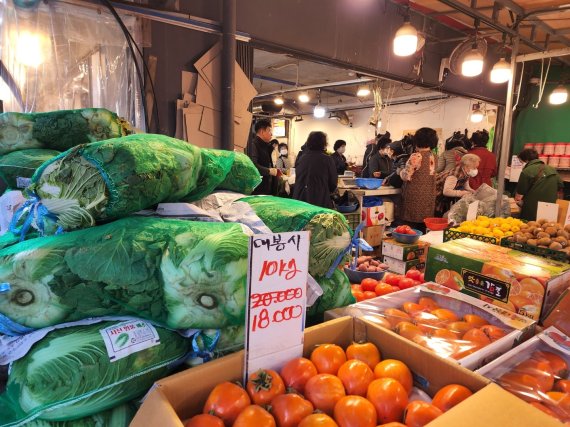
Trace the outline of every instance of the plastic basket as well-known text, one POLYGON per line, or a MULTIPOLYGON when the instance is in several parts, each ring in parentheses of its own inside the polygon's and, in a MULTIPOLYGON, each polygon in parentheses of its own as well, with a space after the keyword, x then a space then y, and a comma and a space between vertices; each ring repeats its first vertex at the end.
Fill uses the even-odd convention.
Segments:
POLYGON ((495 237, 491 237, 480 235, 456 231, 447 228, 444 232, 444 242, 455 240, 463 238, 469 238, 483 242, 493 244, 500 244, 500 239, 495 237))
POLYGON ((361 216, 359 212, 355 212, 357 213, 345 213, 343 214, 345 217, 351 229, 355 230, 356 228, 360 223, 360 216, 361 216))
POLYGON ((559 251, 541 247, 529 245, 522 243, 511 241, 510 238, 503 238, 500 243, 502 247, 506 247, 534 255, 558 261, 564 262, 568 262, 568 257, 566 253, 559 251))

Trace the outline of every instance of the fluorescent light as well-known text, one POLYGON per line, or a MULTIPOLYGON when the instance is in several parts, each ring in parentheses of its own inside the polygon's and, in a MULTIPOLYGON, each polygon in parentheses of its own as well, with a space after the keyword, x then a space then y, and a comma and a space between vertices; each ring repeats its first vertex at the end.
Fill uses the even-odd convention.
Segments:
POLYGON ((463 76, 470 77, 474 77, 481 74, 483 69, 484 61, 484 57, 477 49, 473 49, 465 56, 461 66, 461 71, 463 76))
POLYGON ((284 104, 284 100, 282 96, 276 96, 278 97, 274 98, 274 103, 277 105, 282 105, 284 104))
POLYGON ((322 106, 319 103, 318 105, 314 107, 314 109, 313 114, 315 118, 324 118, 326 114, 326 109, 322 106))
POLYGON ((363 85, 358 87, 357 94, 355 94, 359 97, 365 97, 369 95, 370 95, 371 92, 369 87, 365 85, 363 85))
POLYGON ((504 83, 509 81, 511 77, 511 64, 502 57, 493 67, 491 74, 490 79, 492 83, 498 83, 496 84, 504 83))
POLYGON ((395 35, 393 42, 393 51, 396 56, 401 56, 401 57, 413 55, 417 51, 418 43, 418 34, 416 29, 409 23, 409 18, 407 18, 403 25, 398 30, 395 35))
POLYGON ((302 103, 308 103, 310 100, 310 98, 307 92, 301 92, 298 96, 298 100, 302 103))
POLYGON ((553 91, 550 95, 549 98, 549 103, 553 105, 557 105, 564 104, 568 99, 568 90, 562 85, 558 85, 553 91))

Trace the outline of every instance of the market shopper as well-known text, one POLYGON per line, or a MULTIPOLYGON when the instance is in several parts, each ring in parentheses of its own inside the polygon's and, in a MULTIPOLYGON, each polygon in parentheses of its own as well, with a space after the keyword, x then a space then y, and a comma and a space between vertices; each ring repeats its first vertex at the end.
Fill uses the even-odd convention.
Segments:
POLYGON ((272 126, 269 120, 263 119, 256 122, 254 128, 256 135, 247 145, 246 153, 250 158, 262 177, 262 182, 254 189, 253 194, 261 194, 270 195, 274 193, 274 180, 278 173, 278 169, 275 168, 272 159, 272 155, 273 147, 271 143, 272 137, 272 126))
POLYGON ((475 191, 469 185, 469 179, 478 175, 478 167, 480 163, 480 158, 474 154, 466 154, 460 160, 457 166, 452 170, 445 171, 436 175, 436 205, 435 214, 439 217, 443 217, 454 203, 462 197, 475 191))
POLYGON ((470 177, 469 182, 470 187, 474 190, 477 190, 482 184, 486 184, 492 186, 491 178, 496 177, 497 173, 497 160, 495 154, 490 151, 486 148, 489 140, 489 133, 485 130, 481 130, 473 133, 470 139, 473 147, 468 153, 477 155, 480 159, 477 176, 473 177, 470 177))
POLYGON ((346 141, 342 140, 337 140, 333 147, 334 151, 331 157, 333 158, 336 167, 337 175, 343 175, 347 167, 347 163, 346 158, 344 154, 346 150, 346 141))
POLYGON ((291 167, 291 161, 289 156, 289 152, 287 144, 283 143, 279 143, 279 156, 276 163, 276 168, 280 170, 284 174, 288 174, 291 167))
POLYGON ((447 140, 446 139, 445 150, 438 158, 437 164, 436 173, 440 173, 446 171, 453 170, 457 165, 463 156, 467 154, 467 150, 459 132, 456 132, 452 137, 447 140))
POLYGON ((521 207, 520 219, 531 221, 536 220, 538 202, 544 202, 555 203, 558 196, 558 192, 563 189, 563 182, 560 176, 556 170, 539 159, 538 152, 534 149, 524 149, 518 154, 518 158, 525 164, 521 173, 516 189, 515 199, 521 207))
POLYGON ((400 176, 403 181, 402 192, 402 204, 400 220, 415 228, 424 231, 425 227, 423 220, 428 217, 433 217, 435 206, 436 187, 435 186, 435 166, 436 160, 431 151, 437 146, 438 138, 436 131, 433 129, 424 127, 419 129, 415 134, 413 138, 413 143, 415 147, 415 151, 410 157, 406 163, 405 167, 399 172, 400 176))
POLYGON ((296 176, 296 180, 292 198, 327 208, 333 208, 333 203, 330 195, 336 190, 338 179, 334 161, 331 156, 327 155, 325 152, 327 144, 327 136, 324 132, 314 131, 309 134, 305 147, 304 153, 297 163, 295 172, 296 176))
POLYGON ((394 162, 392 159, 392 152, 390 134, 388 132, 379 138, 376 147, 376 153, 370 158, 369 165, 371 176, 375 178, 385 178, 393 173, 395 168, 394 162))
POLYGON ((363 167, 360 175, 364 178, 370 178, 371 176, 369 166, 369 162, 371 158, 376 152, 378 139, 376 137, 375 139, 371 139, 366 142, 366 147, 365 152, 363 158, 363 167))

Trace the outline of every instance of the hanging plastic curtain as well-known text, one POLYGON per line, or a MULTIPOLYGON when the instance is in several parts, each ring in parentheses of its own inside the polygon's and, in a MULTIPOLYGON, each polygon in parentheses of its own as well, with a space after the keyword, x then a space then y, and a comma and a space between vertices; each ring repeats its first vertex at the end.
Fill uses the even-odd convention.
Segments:
MULTIPOLYGON (((128 47, 125 35, 114 17, 104 8, 96 10, 61 2, 41 2, 35 7, 22 7, 11 0, 0 0, 0 98, 3 102, 4 111, 37 112, 95 107, 107 108, 134 124, 139 129, 146 129, 139 80, 132 55, 128 47)), ((139 47, 141 35, 140 24, 133 16, 120 15, 139 47)))

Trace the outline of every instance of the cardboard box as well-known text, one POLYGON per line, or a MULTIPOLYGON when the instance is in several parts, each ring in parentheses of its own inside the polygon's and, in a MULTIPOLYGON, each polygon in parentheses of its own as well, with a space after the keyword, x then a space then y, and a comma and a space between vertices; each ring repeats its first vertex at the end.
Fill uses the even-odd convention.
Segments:
POLYGON ((410 261, 421 257, 425 257, 429 248, 429 244, 426 242, 419 241, 413 244, 405 244, 397 242, 395 239, 386 239, 382 245, 382 252, 384 256, 390 257, 399 260, 406 261, 410 261))
POLYGON ((569 211, 570 201, 566 200, 558 199, 556 202, 559 206, 557 222, 564 225, 568 223, 569 218, 568 214, 570 213, 569 211))
POLYGON ((413 268, 417 269, 423 272, 425 270, 426 262, 426 257, 422 255, 419 259, 415 259, 410 261, 403 261, 393 258, 387 256, 383 256, 383 262, 388 266, 390 271, 397 274, 405 274, 409 270, 413 268))
MULTIPOLYGON (((475 392, 486 386, 490 382, 483 377, 447 360, 439 358, 427 350, 420 347, 412 349, 409 342, 393 333, 368 322, 344 317, 305 330, 304 351, 307 357, 317 344, 335 343, 345 348, 353 342, 366 340, 375 343, 380 349, 383 359, 393 358, 403 361, 413 371, 416 384, 432 395, 440 388, 451 383, 462 384, 475 392)), ((147 396, 132 422, 131 427, 159 426, 164 427, 183 427, 182 421, 200 412, 211 390, 220 382, 227 381, 241 380, 244 352, 242 351, 171 376, 157 382, 147 396)))
POLYGON ((546 328, 552 326, 554 326, 565 334, 570 336, 570 289, 566 289, 560 296, 551 308, 549 312, 546 314, 542 324, 546 328))
POLYGON ((372 207, 361 207, 361 218, 365 223, 365 227, 373 226, 377 226, 385 223, 385 210, 384 206, 376 206, 372 207))
POLYGON ((427 258, 425 278, 486 301, 508 309, 535 320, 541 319, 542 313, 546 314, 562 292, 568 287, 570 276, 570 264, 544 258, 503 247, 466 238, 448 242, 430 247, 427 258))
POLYGON ((364 227, 362 235, 364 239, 369 245, 374 247, 382 245, 382 240, 385 226, 381 225, 375 225, 377 226, 364 227))
MULTIPOLYGON (((402 305, 406 302, 418 302, 421 297, 428 297, 434 300, 440 308, 445 308, 451 310, 462 318, 466 314, 476 314, 486 319, 489 324, 497 326, 508 332, 505 336, 478 350, 456 361, 469 369, 476 369, 480 367, 516 346, 521 342, 533 336, 536 323, 532 320, 493 305, 468 296, 434 283, 429 283, 419 286, 354 304, 347 307, 332 310, 325 313, 325 320, 349 315, 358 318, 362 318, 377 322, 382 325, 387 324, 386 319, 393 325, 399 323, 399 319, 394 319, 394 315, 388 318, 384 313, 387 308, 394 308, 402 310, 402 305)), ((457 351, 465 351, 466 340, 451 340, 437 337, 420 342, 433 350, 439 356, 453 361, 452 355, 457 351)), ((428 324, 429 334, 433 334, 437 329, 446 329, 428 324)), ((402 321, 417 323, 421 320, 402 317, 402 321)), ((417 344, 409 343, 418 348, 425 348, 417 344)))

